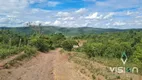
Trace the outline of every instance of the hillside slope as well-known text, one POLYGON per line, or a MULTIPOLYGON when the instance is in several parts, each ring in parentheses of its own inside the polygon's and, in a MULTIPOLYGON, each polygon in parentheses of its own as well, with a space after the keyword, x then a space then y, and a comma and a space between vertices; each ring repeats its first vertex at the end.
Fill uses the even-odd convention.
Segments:
MULTIPOLYGON (((115 29, 104 29, 98 28, 86 27, 72 28, 74 27, 70 28, 61 27, 49 26, 43 26, 42 29, 42 33, 46 34, 61 33, 65 34, 66 35, 73 35, 88 34, 100 33, 107 32, 112 32, 123 31, 125 30, 115 29)), ((34 32, 34 30, 32 28, 28 27, 11 27, 13 28, 9 27, 0 27, 0 30, 10 30, 15 32, 20 33, 30 34, 34 32)))

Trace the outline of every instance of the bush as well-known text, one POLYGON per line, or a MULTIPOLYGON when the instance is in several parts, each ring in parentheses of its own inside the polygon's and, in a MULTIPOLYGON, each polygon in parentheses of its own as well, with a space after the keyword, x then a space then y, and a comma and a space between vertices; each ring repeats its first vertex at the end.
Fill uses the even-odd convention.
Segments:
POLYGON ((34 46, 35 47, 40 51, 44 52, 49 50, 51 48, 49 42, 48 44, 48 40, 38 38, 36 39, 31 40, 30 45, 34 46))
POLYGON ((11 67, 12 66, 19 66, 16 64, 19 64, 20 66, 21 62, 20 61, 27 59, 32 59, 30 58, 34 56, 38 53, 37 52, 36 53, 37 49, 33 47, 29 46, 24 46, 23 48, 24 54, 21 55, 15 58, 4 65, 4 68, 8 68, 7 69, 11 67))
POLYGON ((61 33, 55 33, 57 34, 52 34, 50 37, 50 39, 52 42, 54 48, 61 47, 62 44, 61 43, 65 40, 66 40, 65 36, 61 33))
POLYGON ((1 48, 0 51, 0 59, 4 59, 10 56, 20 53, 20 51, 24 50, 22 48, 14 47, 14 46, 10 48, 1 48))
POLYGON ((20 61, 26 58, 29 58, 36 55, 37 51, 37 49, 35 47, 27 46, 22 47, 24 48, 24 54, 16 58, 16 60, 20 60, 20 61))
POLYGON ((72 40, 66 40, 62 42, 62 48, 66 50, 71 51, 73 47, 73 45, 76 45, 78 43, 72 40))
POLYGON ((82 48, 84 48, 81 50, 87 54, 89 58, 97 56, 103 56, 103 54, 102 54, 104 51, 105 46, 101 43, 93 43, 87 42, 89 43, 84 44, 82 48))
POLYGON ((36 54, 37 49, 34 47, 29 46, 25 46, 25 50, 24 51, 27 56, 32 56, 36 54))

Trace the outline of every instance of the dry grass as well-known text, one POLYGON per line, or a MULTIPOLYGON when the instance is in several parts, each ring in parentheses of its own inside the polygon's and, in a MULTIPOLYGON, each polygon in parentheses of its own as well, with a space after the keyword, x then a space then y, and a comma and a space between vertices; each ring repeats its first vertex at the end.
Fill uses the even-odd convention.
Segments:
MULTIPOLYGON (((93 80, 99 80, 97 79, 104 80, 136 80, 138 75, 133 74, 129 74, 128 72, 127 77, 123 74, 113 73, 110 71, 108 66, 121 66, 122 64, 120 60, 118 59, 110 59, 98 57, 92 58, 91 59, 87 58, 85 54, 81 53, 77 53, 73 55, 72 55, 70 59, 72 61, 78 65, 80 65, 81 67, 76 68, 81 71, 80 72, 91 78, 93 80), (136 76, 134 78, 130 77, 132 76, 136 76), (82 69, 82 65, 84 68, 82 69)), ((130 66, 132 66, 132 64, 127 65, 130 66)))

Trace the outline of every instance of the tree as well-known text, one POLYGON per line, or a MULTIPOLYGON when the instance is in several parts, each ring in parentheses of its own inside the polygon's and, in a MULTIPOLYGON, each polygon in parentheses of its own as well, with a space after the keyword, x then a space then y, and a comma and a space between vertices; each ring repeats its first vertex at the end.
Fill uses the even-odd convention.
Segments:
POLYGON ((57 34, 52 34, 50 38, 53 43, 53 46, 56 47, 61 47, 61 43, 65 40, 66 40, 66 37, 61 33, 55 33, 57 34))
POLYGON ((142 63, 142 43, 140 43, 136 45, 135 48, 137 50, 134 51, 133 58, 134 62, 142 63))
POLYGON ((76 45, 77 44, 76 41, 70 40, 66 40, 62 42, 62 48, 66 50, 71 51, 73 47, 73 45, 76 45))
POLYGON ((45 52, 49 50, 50 48, 51 50, 51 43, 50 45, 49 40, 42 37, 38 37, 34 36, 35 37, 31 37, 30 40, 30 45, 35 47, 40 51, 45 52))

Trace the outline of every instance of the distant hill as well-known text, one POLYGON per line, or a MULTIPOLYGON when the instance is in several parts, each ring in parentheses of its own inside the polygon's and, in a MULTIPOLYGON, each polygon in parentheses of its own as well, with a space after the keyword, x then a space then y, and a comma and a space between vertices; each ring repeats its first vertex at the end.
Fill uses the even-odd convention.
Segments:
MULTIPOLYGON (((98 28, 86 27, 72 28, 59 27, 53 26, 43 26, 42 29, 42 33, 47 34, 59 33, 63 33, 65 35, 74 35, 89 34, 99 33, 110 32, 119 32, 129 30, 131 29, 124 29, 126 30, 120 29, 115 29, 107 28, 109 29, 98 28)), ((0 30, 9 30, 19 33, 30 34, 34 32, 34 30, 32 28, 28 27, 0 27, 0 30)), ((142 30, 142 29, 135 29, 138 30, 142 30)))

